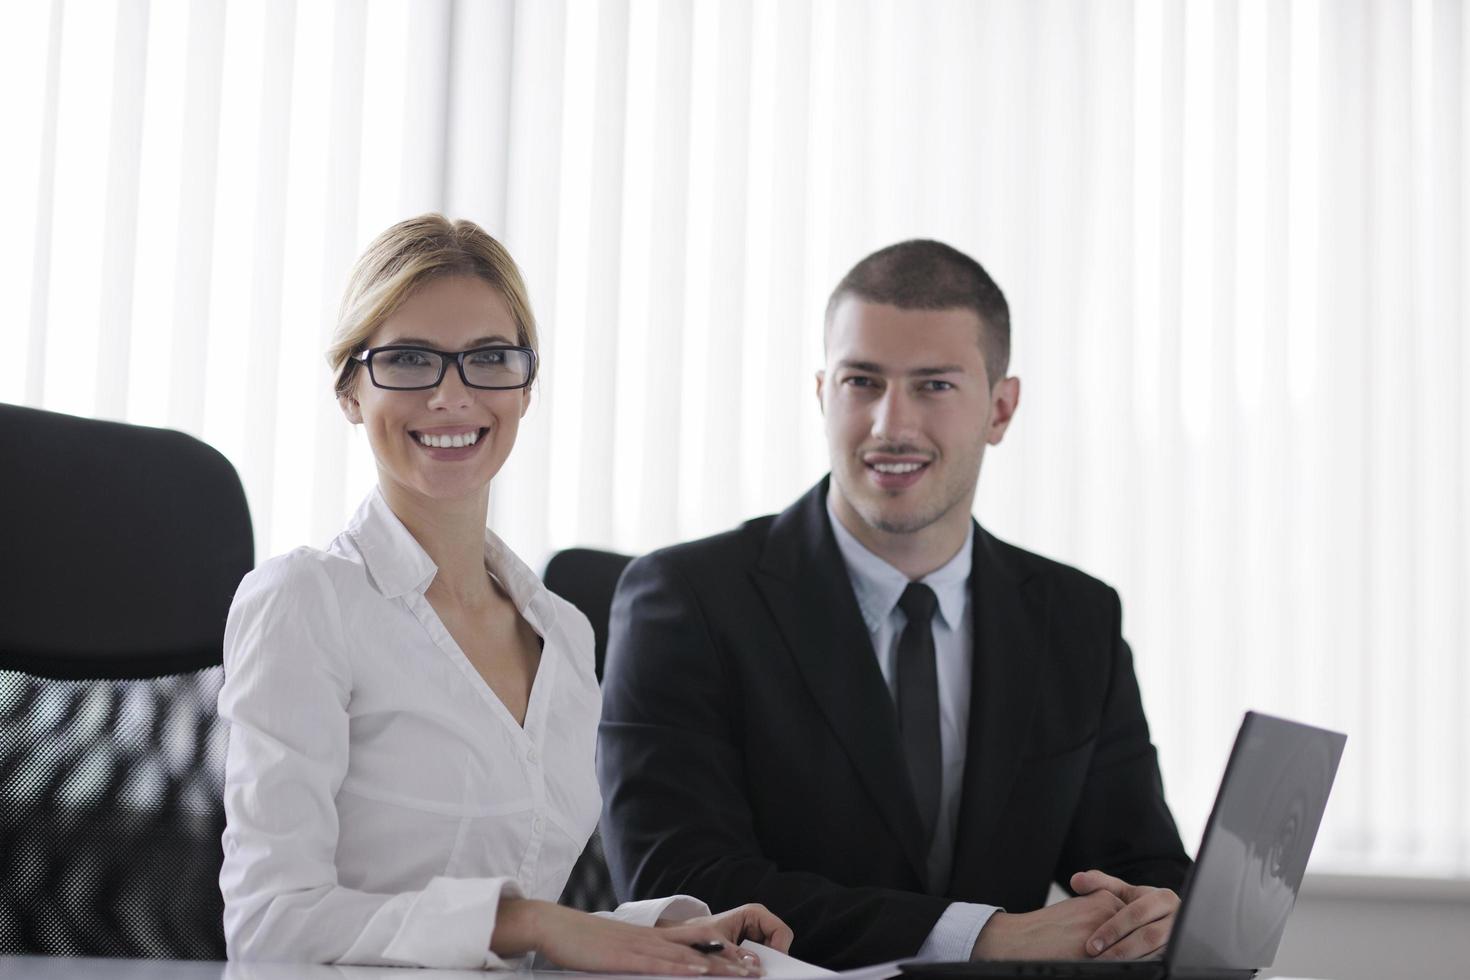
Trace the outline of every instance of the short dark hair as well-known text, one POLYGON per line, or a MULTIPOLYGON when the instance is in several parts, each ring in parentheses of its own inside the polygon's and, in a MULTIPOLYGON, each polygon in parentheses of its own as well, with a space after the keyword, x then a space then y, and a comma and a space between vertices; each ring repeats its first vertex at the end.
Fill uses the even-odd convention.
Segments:
POLYGON ((1006 374, 1010 350, 1010 325, 1008 304, 1001 290, 978 261, 950 246, 934 240, 913 239, 882 248, 859 261, 836 286, 826 307, 825 322, 829 327, 832 316, 841 299, 851 296, 867 302, 885 304, 908 310, 968 309, 976 314, 982 323, 980 346, 986 362, 988 383, 993 385, 1006 374))

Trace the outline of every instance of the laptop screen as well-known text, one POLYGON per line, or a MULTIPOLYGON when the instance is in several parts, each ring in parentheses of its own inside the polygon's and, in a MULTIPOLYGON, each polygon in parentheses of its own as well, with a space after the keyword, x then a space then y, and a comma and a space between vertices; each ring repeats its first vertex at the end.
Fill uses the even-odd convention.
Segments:
POLYGON ((1345 735, 1249 711, 1237 736, 1169 942, 1167 958, 1172 970, 1264 968, 1272 963, 1297 896, 1346 739, 1345 735))

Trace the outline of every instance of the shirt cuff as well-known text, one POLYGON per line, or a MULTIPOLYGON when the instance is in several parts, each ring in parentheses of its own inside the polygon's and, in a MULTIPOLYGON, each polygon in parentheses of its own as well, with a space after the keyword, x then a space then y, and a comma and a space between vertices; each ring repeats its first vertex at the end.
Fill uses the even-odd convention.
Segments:
POLYGON ((703 902, 687 895, 676 895, 661 898, 624 903, 612 912, 598 914, 635 925, 654 926, 662 921, 675 923, 711 914, 709 907, 703 902))
MULTIPOLYGON (((506 878, 462 879, 436 877, 419 893, 390 900, 389 905, 407 900, 409 906, 400 912, 400 922, 382 949, 381 958, 364 956, 368 950, 355 948, 342 958, 347 962, 388 962, 429 967, 506 969, 513 967, 489 949, 501 899, 524 897, 515 880, 506 878)), ((364 938, 374 931, 364 930, 364 938)))
POLYGON ((968 961, 981 931, 991 916, 1000 909, 994 906, 963 902, 956 902, 950 904, 940 917, 916 955, 917 961, 952 962, 968 961))

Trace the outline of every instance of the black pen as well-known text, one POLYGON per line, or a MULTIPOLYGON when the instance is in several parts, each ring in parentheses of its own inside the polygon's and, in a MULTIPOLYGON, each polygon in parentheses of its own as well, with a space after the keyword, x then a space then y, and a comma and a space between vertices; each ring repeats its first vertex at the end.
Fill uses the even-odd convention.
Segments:
POLYGON ((704 941, 689 943, 690 947, 696 951, 707 954, 713 954, 722 952, 725 947, 724 943, 716 941, 705 942, 704 941))

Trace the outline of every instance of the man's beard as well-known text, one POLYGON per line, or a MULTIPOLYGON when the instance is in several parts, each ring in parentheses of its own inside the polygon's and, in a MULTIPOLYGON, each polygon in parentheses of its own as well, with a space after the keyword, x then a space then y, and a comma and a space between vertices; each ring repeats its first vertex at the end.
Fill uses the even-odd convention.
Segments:
POLYGON ((934 523, 951 508, 947 507, 937 508, 933 512, 910 516, 902 520, 889 520, 877 513, 864 516, 866 522, 875 529, 890 534, 909 534, 918 532, 934 523))
MULTIPOLYGON (((962 487, 955 492, 943 493, 941 499, 917 512, 890 516, 884 513, 881 499, 875 502, 871 497, 863 498, 849 492, 843 492, 850 504, 867 525, 875 530, 889 534, 912 534, 921 531, 939 520, 964 500, 966 494, 962 487)), ((948 491, 949 487, 940 487, 940 491, 948 491)))

